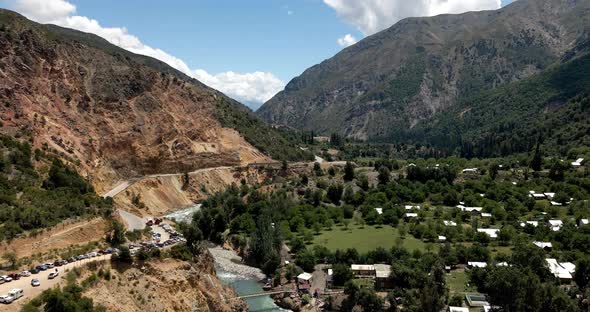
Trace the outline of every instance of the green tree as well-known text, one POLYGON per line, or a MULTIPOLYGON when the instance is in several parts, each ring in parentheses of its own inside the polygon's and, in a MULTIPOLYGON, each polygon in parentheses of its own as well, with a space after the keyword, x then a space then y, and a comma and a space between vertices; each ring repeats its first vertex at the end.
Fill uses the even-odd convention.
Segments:
POLYGON ((10 266, 11 269, 15 269, 18 261, 17 262, 17 257, 15 253, 13 252, 7 252, 2 255, 2 259, 8 262, 10 266))
POLYGON ((333 281, 334 285, 339 286, 343 286, 347 282, 353 279, 354 277, 353 273, 351 269, 348 265, 341 263, 339 263, 334 265, 333 270, 333 281))
POLYGON ((351 181, 353 180, 355 176, 354 167, 351 162, 348 162, 347 160, 344 170, 344 178, 343 176, 344 181, 351 181))
POLYGON ((390 170, 385 166, 383 166, 379 169, 378 174, 378 179, 380 184, 384 185, 388 183, 389 183, 391 176, 390 170))
POLYGON ((125 229, 124 225, 120 222, 113 220, 111 223, 110 231, 107 235, 107 242, 112 246, 119 246, 125 242, 125 229))
POLYGON ((343 185, 339 183, 336 183, 329 186, 327 192, 327 196, 333 204, 339 205, 342 197, 343 189, 343 185))

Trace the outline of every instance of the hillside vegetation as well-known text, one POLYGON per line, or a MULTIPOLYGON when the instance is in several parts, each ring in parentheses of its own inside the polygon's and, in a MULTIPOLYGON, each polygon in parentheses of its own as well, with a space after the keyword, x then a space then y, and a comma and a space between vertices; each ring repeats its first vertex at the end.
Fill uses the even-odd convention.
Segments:
POLYGON ((24 231, 36 230, 54 225, 65 219, 75 217, 110 213, 111 207, 110 201, 104 200, 95 194, 91 185, 71 168, 50 153, 37 149, 33 152, 29 143, 20 141, 1 134, 0 139, 0 240, 15 238, 24 231))

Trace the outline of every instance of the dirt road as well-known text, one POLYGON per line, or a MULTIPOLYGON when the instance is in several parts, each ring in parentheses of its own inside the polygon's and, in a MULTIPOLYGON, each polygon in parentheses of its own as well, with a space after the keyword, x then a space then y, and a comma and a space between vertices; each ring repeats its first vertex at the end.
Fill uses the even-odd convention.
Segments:
POLYGON ((106 255, 100 255, 93 258, 80 260, 57 268, 59 273, 59 277, 52 279, 48 279, 49 273, 55 271, 55 268, 40 272, 27 277, 22 277, 18 280, 7 283, 0 284, 0 295, 6 295, 11 289, 18 288, 23 289, 24 295, 11 304, 0 304, 0 311, 19 311, 22 306, 45 290, 56 286, 65 284, 65 279, 66 273, 76 267, 80 267, 91 262, 110 260, 111 256, 110 254, 106 255), (40 282, 40 286, 36 287, 31 286, 31 280, 36 277, 40 282))

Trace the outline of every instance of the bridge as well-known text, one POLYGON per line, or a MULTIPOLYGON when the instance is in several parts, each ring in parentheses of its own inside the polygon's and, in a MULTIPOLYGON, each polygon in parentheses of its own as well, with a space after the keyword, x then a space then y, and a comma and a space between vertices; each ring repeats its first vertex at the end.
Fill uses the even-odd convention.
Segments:
POLYGON ((264 292, 252 294, 239 296, 232 299, 245 299, 258 297, 272 295, 286 293, 294 293, 297 291, 293 290, 289 289, 290 290, 286 290, 272 291, 264 292))

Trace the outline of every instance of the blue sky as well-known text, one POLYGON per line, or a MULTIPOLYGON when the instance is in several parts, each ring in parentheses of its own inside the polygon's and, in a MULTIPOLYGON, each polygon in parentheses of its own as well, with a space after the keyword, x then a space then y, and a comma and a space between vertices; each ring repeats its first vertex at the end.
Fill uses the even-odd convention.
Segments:
MULTIPOLYGON (((0 6, 15 10, 34 20, 44 23, 52 23, 97 34, 116 44, 133 52, 153 56, 221 91, 255 108, 281 90, 287 82, 309 67, 335 54, 346 46, 393 24, 400 19, 411 16, 422 16, 485 9, 494 9, 500 6, 499 0, 314 0, 172 0, 165 1, 146 0, 0 0, 0 6)), ((502 6, 511 1, 502 0, 502 6)))

